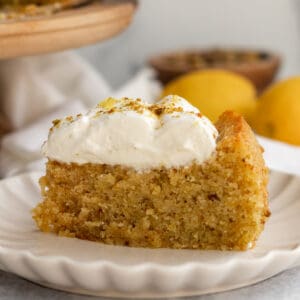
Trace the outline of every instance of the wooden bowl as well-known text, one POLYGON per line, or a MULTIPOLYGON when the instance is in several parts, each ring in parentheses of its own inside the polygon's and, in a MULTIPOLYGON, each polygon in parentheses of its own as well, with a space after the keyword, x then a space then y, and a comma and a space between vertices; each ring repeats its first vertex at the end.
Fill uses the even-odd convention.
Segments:
POLYGON ((281 61, 278 55, 265 51, 261 51, 234 49, 208 49, 206 50, 189 50, 169 53, 157 56, 150 59, 149 63, 157 72, 158 79, 164 84, 165 84, 177 77, 189 72, 207 69, 222 69, 234 72, 244 76, 251 80, 259 92, 267 87, 273 80, 280 66, 281 61))

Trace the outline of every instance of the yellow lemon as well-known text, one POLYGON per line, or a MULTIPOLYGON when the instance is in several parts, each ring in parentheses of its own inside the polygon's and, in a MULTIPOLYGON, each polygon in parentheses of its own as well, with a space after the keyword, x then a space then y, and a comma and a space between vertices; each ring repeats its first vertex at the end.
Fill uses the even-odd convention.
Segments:
POLYGON ((291 144, 300 145, 300 75, 280 82, 272 86, 264 93, 262 95, 258 101, 257 107, 251 122, 252 126, 257 133, 265 136, 283 141, 291 144))
POLYGON ((252 83, 244 77, 231 72, 220 70, 205 70, 203 71, 198 71, 186 74, 174 80, 167 85, 163 91, 163 96, 171 94, 175 94, 187 99, 205 115, 213 121, 216 121, 220 114, 227 110, 232 110, 241 113, 247 118, 249 118, 255 107, 256 90, 252 83))

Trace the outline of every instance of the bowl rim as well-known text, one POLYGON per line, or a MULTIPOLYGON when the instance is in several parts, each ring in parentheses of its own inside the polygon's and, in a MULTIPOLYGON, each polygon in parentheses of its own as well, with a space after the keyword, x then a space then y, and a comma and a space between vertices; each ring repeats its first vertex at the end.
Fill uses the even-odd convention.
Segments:
POLYGON ((281 55, 276 52, 271 51, 262 49, 247 48, 237 47, 238 48, 230 47, 211 47, 207 48, 199 48, 181 49, 175 50, 152 56, 148 61, 149 65, 156 69, 160 71, 171 72, 187 72, 195 70, 214 69, 224 69, 236 71, 237 70, 241 71, 245 70, 249 71, 251 69, 264 70, 273 67, 278 68, 281 63, 281 55), (197 53, 206 53, 211 52, 216 50, 223 51, 241 52, 254 53, 265 53, 268 55, 268 59, 260 60, 249 62, 246 61, 230 63, 218 63, 213 65, 201 66, 196 66, 182 65, 174 64, 172 65, 166 61, 166 58, 173 57, 180 55, 185 55, 197 53))

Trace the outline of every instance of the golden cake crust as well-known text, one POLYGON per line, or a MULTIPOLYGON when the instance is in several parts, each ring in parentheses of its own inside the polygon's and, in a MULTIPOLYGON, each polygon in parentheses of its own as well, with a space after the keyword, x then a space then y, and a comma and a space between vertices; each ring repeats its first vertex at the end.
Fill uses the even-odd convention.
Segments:
POLYGON ((212 249, 229 249, 244 250, 253 247, 269 215, 267 190, 268 172, 262 156, 262 150, 249 126, 241 116, 232 112, 225 112, 216 123, 219 134, 216 151, 207 162, 201 165, 193 164, 186 167, 169 169, 163 168, 150 170, 146 172, 138 172, 131 168, 97 164, 66 164, 48 160, 46 174, 40 181, 44 200, 34 209, 33 216, 39 228, 43 231, 56 233, 60 235, 114 244, 142 247, 152 247, 212 249))

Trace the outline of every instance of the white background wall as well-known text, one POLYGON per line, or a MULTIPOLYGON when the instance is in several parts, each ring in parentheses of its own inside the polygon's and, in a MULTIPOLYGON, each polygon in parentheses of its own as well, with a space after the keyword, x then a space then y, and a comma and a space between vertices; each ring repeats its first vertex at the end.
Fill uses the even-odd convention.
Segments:
POLYGON ((113 85, 117 86, 127 80, 136 70, 142 66, 150 55, 164 51, 187 47, 224 46, 239 46, 270 49, 280 53, 284 58, 284 65, 279 76, 285 76, 300 73, 300 0, 253 0, 249 1, 243 0, 140 0, 140 4, 134 21, 129 29, 121 35, 107 42, 94 46, 84 48, 79 51, 101 70, 105 76, 113 85))

